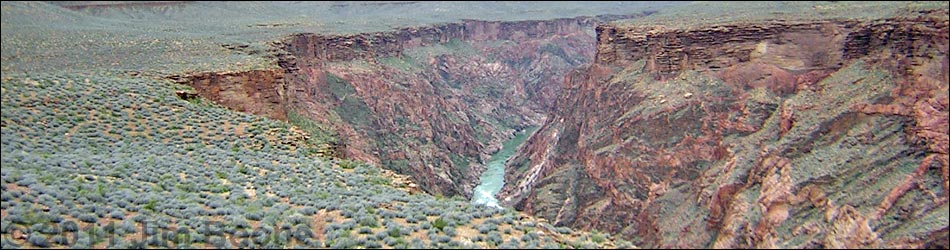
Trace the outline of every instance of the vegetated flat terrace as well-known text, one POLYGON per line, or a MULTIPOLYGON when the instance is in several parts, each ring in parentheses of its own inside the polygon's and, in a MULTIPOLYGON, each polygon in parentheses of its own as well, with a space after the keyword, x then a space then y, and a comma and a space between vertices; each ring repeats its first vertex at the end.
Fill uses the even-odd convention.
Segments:
POLYGON ((671 3, 607 2, 557 2, 549 3, 527 2, 363 2, 343 3, 321 2, 191 2, 185 3, 119 6, 110 8, 63 8, 58 5, 74 6, 78 3, 14 2, 3 1, 2 6, 2 62, 0 66, 5 74, 13 72, 84 72, 94 70, 130 71, 163 76, 193 72, 218 71, 239 71, 278 67, 269 52, 271 43, 295 33, 344 34, 390 31, 398 28, 415 27, 472 19, 500 21, 539 20, 608 14, 631 14, 675 4, 671 3), (243 50, 226 49, 230 45, 247 45, 243 50))
POLYGON ((673 29, 684 29, 742 23, 750 23, 768 21, 823 21, 841 19, 867 21, 911 14, 919 11, 944 8, 948 8, 950 3, 938 1, 767 1, 745 2, 719 2, 697 1, 663 10, 652 15, 641 18, 615 21, 617 23, 626 25, 673 29))

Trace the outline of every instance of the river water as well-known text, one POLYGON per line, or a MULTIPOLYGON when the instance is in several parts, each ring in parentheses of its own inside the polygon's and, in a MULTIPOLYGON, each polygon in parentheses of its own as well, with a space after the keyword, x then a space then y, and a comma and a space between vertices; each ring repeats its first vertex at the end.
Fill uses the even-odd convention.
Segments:
POLYGON ((498 201, 494 196, 501 190, 504 184, 505 168, 506 161, 514 154, 516 150, 538 127, 530 127, 507 142, 503 143, 503 148, 491 156, 487 164, 487 170, 483 172, 480 178, 480 184, 474 189, 472 201, 475 204, 482 204, 493 207, 501 208, 498 201))

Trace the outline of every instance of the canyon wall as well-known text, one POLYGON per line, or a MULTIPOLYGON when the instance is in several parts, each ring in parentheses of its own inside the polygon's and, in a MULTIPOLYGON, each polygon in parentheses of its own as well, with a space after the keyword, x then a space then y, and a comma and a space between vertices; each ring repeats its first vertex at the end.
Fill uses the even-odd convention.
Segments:
POLYGON ((881 20, 776 21, 702 26, 681 29, 615 24, 598 26, 596 63, 569 74, 546 122, 509 163, 505 188, 498 195, 501 202, 561 225, 612 232, 637 241, 642 246, 664 248, 772 248, 948 247, 948 11, 940 10, 881 20))
MULTIPOLYGON (((363 60, 375 64, 382 58, 405 58, 404 52, 417 48, 445 44, 456 41, 477 47, 479 53, 505 58, 482 58, 498 63, 514 66, 515 73, 523 73, 519 70, 532 70, 525 67, 532 66, 546 52, 548 56, 555 56, 563 58, 572 65, 580 65, 592 60, 594 50, 585 46, 593 46, 593 37, 585 36, 597 23, 618 19, 631 18, 638 15, 602 15, 594 17, 565 18, 550 20, 508 21, 496 21, 466 20, 462 23, 452 23, 434 26, 404 28, 390 32, 365 33, 349 35, 324 35, 308 33, 293 35, 279 46, 292 55, 289 65, 280 65, 285 68, 323 68, 327 63, 363 60), (498 45, 499 41, 508 41, 511 43, 498 45)), ((542 96, 539 104, 546 108, 553 102, 564 71, 549 72, 546 68, 544 72, 527 72, 526 78, 536 78, 531 83, 529 94, 542 96)), ((439 74, 451 73, 443 69, 439 74)))

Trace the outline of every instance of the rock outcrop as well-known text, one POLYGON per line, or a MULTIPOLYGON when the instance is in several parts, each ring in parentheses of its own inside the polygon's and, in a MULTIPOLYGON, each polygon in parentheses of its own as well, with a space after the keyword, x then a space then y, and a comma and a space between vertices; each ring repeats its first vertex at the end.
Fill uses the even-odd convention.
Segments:
POLYGON ((274 119, 287 120, 287 112, 284 105, 285 71, 276 70, 257 70, 241 72, 205 72, 182 76, 173 76, 168 78, 179 83, 189 85, 195 88, 199 95, 221 105, 237 111, 261 115, 274 119))
POLYGON ((770 248, 853 247, 910 248, 947 245, 948 203, 948 11, 940 10, 869 22, 849 20, 803 21, 776 21, 673 29, 612 24, 599 26, 596 63, 568 75, 562 90, 544 124, 509 163, 505 188, 498 195, 502 202, 564 226, 603 230, 639 240, 641 246, 664 248, 770 248))

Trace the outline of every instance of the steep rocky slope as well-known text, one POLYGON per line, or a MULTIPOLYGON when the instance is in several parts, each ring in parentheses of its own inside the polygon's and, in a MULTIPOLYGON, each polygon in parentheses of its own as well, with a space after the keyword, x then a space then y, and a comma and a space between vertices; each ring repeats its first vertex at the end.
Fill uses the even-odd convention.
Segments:
POLYGON ((599 26, 596 63, 570 74, 546 122, 509 163, 506 186, 498 197, 503 202, 561 225, 619 233, 646 246, 739 248, 758 247, 947 247, 948 208, 948 12, 946 7, 871 20, 834 18, 807 20, 765 20, 687 25, 672 25, 624 23, 599 26))

